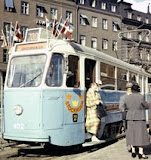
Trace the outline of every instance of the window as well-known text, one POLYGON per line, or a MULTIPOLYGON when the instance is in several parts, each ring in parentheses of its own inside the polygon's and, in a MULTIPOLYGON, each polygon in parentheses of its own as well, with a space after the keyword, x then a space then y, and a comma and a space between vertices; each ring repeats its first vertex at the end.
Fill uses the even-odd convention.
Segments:
POLYGON ((53 87, 57 86, 61 86, 63 81, 63 64, 64 60, 62 55, 57 53, 54 53, 52 56, 52 57, 48 70, 47 74, 46 83, 47 85, 53 87))
POLYGON ((80 85, 79 71, 80 73, 79 66, 79 57, 71 55, 68 57, 68 70, 67 79, 66 83, 67 87, 71 87, 78 88, 80 85))
POLYGON ((111 12, 116 12, 116 6, 112 5, 111 8, 111 12))
POLYGON ((97 49, 97 38, 92 37, 91 40, 91 48, 97 49))
POLYGON ((23 37, 24 39, 25 37, 26 31, 28 27, 24 26, 19 27, 21 28, 21 33, 23 37))
POLYGON ((112 46, 112 50, 115 51, 117 51, 117 41, 113 40, 112 46))
POLYGON ((10 23, 4 22, 4 30, 3 28, 4 32, 4 33, 6 37, 7 40, 8 36, 8 35, 10 31, 10 23))
POLYGON ((137 17, 137 21, 141 21, 141 16, 138 15, 137 17))
POLYGON ((117 68, 117 90, 121 90, 125 91, 126 90, 126 86, 125 88, 127 81, 127 71, 123 69, 119 68, 117 68))
POLYGON ((130 32, 127 33, 127 38, 131 39, 132 37, 132 33, 130 32))
POLYGON ((149 36, 146 36, 146 42, 149 42, 149 36))
POLYGON ((102 2, 101 5, 101 9, 106 10, 106 3, 102 2))
POLYGON ((37 6, 37 10, 36 15, 38 17, 44 17, 44 7, 40 6, 37 6))
POLYGON ((132 12, 128 12, 127 14, 127 18, 130 19, 132 19, 132 12))
POLYGON ((7 49, 3 49, 3 62, 6 63, 8 62, 8 56, 7 49))
POLYGON ((91 5, 92 7, 96 7, 96 0, 91 0, 91 5))
POLYGON ((136 82, 136 74, 131 72, 129 74, 129 82, 133 82, 132 83, 136 82))
POLYGON ((97 27, 97 17, 92 17, 92 27, 97 27))
POLYGON ((102 80, 102 84, 101 89, 105 89, 114 90, 115 88, 115 67, 111 65, 101 62, 100 65, 100 73, 101 77, 100 79, 102 80))
POLYGON ((84 46, 86 46, 86 36, 82 35, 80 35, 80 44, 84 46))
POLYGON ((11 12, 16 12, 14 5, 14 1, 13 0, 9 1, 11 0, 5 0, 5 6, 4 7, 6 11, 11 12))
POLYGON ((35 55, 33 56, 29 56, 15 57, 12 59, 11 59, 9 71, 8 83, 8 87, 20 87, 18 88, 25 87, 36 87, 40 85, 42 80, 42 76, 44 71, 44 68, 46 60, 46 55, 35 55))
POLYGON ((66 18, 68 18, 68 20, 71 24, 72 22, 72 12, 68 11, 66 11, 66 18))
POLYGON ((85 4, 85 0, 80 0, 80 4, 85 4))
POLYGON ((141 41, 142 40, 142 36, 140 32, 138 35, 138 39, 141 41))
POLYGON ((57 9, 55 8, 51 8, 51 18, 53 19, 57 19, 57 9))
POLYGON ((107 50, 108 48, 108 40, 107 39, 103 39, 102 42, 102 49, 103 49, 107 50))
POLYGON ((145 18, 145 23, 148 24, 149 24, 149 19, 147 18, 145 18))
POLYGON ((86 15, 82 14, 80 14, 80 24, 83 25, 89 25, 88 17, 86 15))
POLYGON ((21 13, 24 14, 28 15, 29 13, 29 3, 22 1, 21 4, 21 13))
POLYGON ((148 93, 151 93, 151 78, 149 76, 148 79, 148 93))
POLYGON ((103 30, 107 30, 108 28, 108 23, 107 19, 102 19, 102 28, 103 30))

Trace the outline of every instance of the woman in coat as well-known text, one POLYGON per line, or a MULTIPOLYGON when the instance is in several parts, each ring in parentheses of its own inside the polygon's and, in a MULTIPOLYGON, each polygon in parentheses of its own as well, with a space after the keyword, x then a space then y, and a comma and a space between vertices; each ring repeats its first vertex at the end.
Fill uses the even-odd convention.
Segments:
POLYGON ((91 133, 92 135, 92 141, 99 141, 99 140, 96 136, 100 126, 100 122, 101 122, 99 118, 97 116, 97 105, 101 103, 102 103, 102 101, 99 93, 98 92, 98 85, 96 83, 92 83, 90 87, 87 92, 86 97, 86 105, 87 109, 86 126, 87 132, 91 133))
POLYGON ((126 135, 127 145, 131 145, 132 149, 132 156, 133 158, 136 157, 135 146, 139 147, 139 152, 138 156, 141 160, 141 158, 145 159, 149 158, 144 154, 143 150, 143 146, 149 145, 149 135, 148 137, 146 122, 145 109, 148 109, 148 105, 146 101, 144 100, 144 96, 140 94, 139 95, 140 89, 139 85, 135 84, 132 87, 132 93, 130 96, 126 96, 124 100, 123 106, 127 112, 126 118, 127 124, 126 135))

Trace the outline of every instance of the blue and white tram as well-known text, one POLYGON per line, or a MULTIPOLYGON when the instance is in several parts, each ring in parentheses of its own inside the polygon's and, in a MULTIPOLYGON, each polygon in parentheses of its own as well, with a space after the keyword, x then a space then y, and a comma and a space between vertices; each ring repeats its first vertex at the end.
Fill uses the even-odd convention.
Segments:
POLYGON ((86 110, 85 105, 85 93, 90 83, 102 80, 103 84, 100 93, 106 106, 107 116, 101 119, 101 128, 98 134, 100 138, 105 140, 114 137, 121 133, 122 123, 122 115, 118 108, 121 95, 125 94, 125 86, 128 81, 137 81, 141 86, 143 94, 147 94, 147 99, 151 101, 149 94, 150 90, 150 75, 144 72, 141 68, 131 65, 93 49, 71 42, 60 40, 56 40, 49 38, 49 33, 45 30, 41 28, 27 30, 25 41, 15 45, 9 57, 9 61, 8 66, 4 90, 4 102, 3 125, 3 138, 7 140, 12 140, 22 142, 31 142, 48 143, 60 146, 69 146, 83 144, 92 135, 88 135, 85 130, 85 114, 86 110))

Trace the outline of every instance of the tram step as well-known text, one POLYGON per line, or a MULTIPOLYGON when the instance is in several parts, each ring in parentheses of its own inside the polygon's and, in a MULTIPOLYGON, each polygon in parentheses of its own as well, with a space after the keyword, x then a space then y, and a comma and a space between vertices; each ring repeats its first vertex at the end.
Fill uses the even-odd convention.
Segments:
POLYGON ((98 141, 94 142, 96 141, 86 142, 81 145, 84 147, 86 147, 96 145, 107 142, 104 140, 99 140, 101 141, 98 141))

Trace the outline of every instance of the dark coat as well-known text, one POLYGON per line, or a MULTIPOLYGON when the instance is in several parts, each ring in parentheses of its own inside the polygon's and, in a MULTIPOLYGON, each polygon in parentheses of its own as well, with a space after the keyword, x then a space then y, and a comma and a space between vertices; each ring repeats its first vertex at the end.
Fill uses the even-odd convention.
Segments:
POLYGON ((148 105, 144 98, 144 96, 140 94, 136 93, 132 93, 131 95, 125 97, 122 104, 121 103, 121 107, 127 110, 126 119, 127 123, 126 136, 127 144, 129 145, 138 146, 142 146, 149 145, 149 135, 148 137, 146 122, 145 109, 148 109, 148 105))

